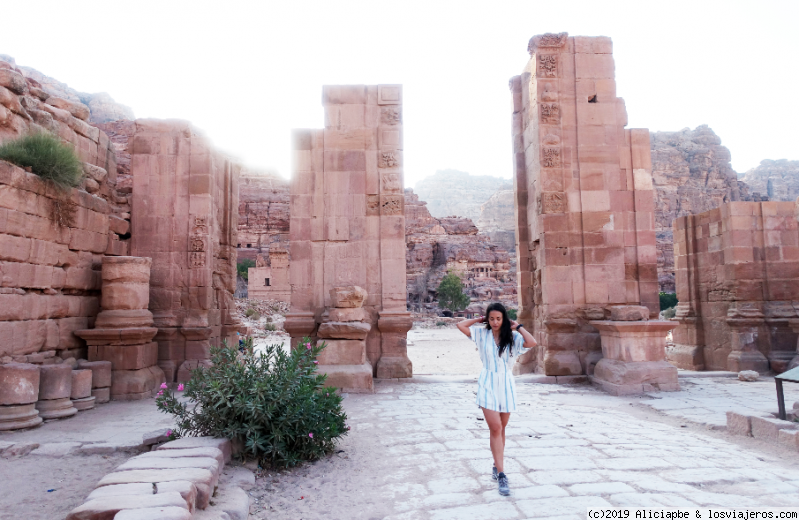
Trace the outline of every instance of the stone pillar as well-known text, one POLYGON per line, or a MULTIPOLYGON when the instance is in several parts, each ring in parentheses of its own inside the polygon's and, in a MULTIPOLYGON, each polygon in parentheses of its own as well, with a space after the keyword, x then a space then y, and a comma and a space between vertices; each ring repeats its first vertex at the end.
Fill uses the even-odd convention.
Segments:
POLYGON ((673 333, 673 345, 667 349, 667 360, 678 368, 689 370, 705 370, 704 347, 704 333, 703 322, 698 315, 697 309, 700 305, 699 287, 696 281, 699 275, 696 238, 695 219, 693 215, 678 218, 673 221, 673 230, 675 265, 675 285, 679 302, 677 306, 675 320, 678 324, 673 333))
POLYGON ((158 345, 153 340, 158 330, 153 325, 153 315, 148 309, 151 259, 136 257, 104 257, 102 268, 102 291, 101 304, 102 310, 97 317, 94 329, 79 330, 74 333, 88 342, 89 361, 109 361, 112 365, 111 398, 118 400, 133 400, 151 397, 165 380, 163 372, 157 365, 158 345))
POLYGON ((78 411, 86 410, 94 408, 96 399, 92 394, 92 370, 86 369, 72 370, 72 381, 70 397, 73 405, 78 411))
POLYGON ((765 318, 758 305, 734 306, 728 310, 726 322, 730 330, 730 352, 727 358, 727 366, 729 371, 738 372, 746 370, 753 370, 762 374, 769 371, 769 363, 767 357, 759 350, 760 343, 768 339, 763 336, 765 329, 765 318))
POLYGON ((39 396, 40 378, 40 367, 32 364, 18 363, 0 364, 0 431, 14 430, 33 427, 41 424, 43 419, 39 415, 39 411, 34 408, 39 396))
POLYGON ((96 361, 78 360, 78 368, 83 369, 87 369, 92 371, 91 386, 91 394, 95 399, 95 404, 107 403, 110 399, 110 390, 112 378, 112 363, 109 361, 96 361))
POLYGON ((534 371, 551 375, 589 374, 600 355, 600 335, 587 322, 602 319, 608 305, 645 305, 653 318, 659 311, 653 194, 649 133, 647 129, 625 129, 627 117, 624 101, 616 96, 615 67, 609 37, 571 37, 562 33, 533 36, 529 43, 530 60, 521 75, 511 79, 513 144, 519 312, 519 320, 532 331, 538 343, 534 361, 528 353, 515 371, 534 371))
POLYGON ((69 417, 76 414, 78 410, 73 405, 71 401, 72 368, 70 364, 65 363, 54 365, 44 365, 40 367, 40 382, 38 400, 35 408, 39 411, 39 416, 43 419, 53 419, 69 417))
POLYGON ((403 170, 402 89, 400 85, 324 86, 325 129, 321 130, 297 130, 294 135, 295 169, 291 183, 290 231, 291 279, 291 310, 284 325, 291 336, 294 347, 303 335, 314 339, 328 309, 334 308, 329 296, 331 288, 343 286, 360 286, 369 294, 364 304, 365 320, 372 326, 366 338, 366 356, 374 375, 381 377, 411 377, 412 365, 408 358, 405 340, 411 322, 407 307, 403 170))
POLYGON ((325 342, 326 346, 318 357, 319 365, 319 372, 327 374, 327 383, 345 392, 364 393, 373 393, 374 389, 372 369, 366 358, 366 338, 372 328, 362 307, 367 294, 365 290, 356 286, 333 287, 330 291, 330 296, 333 307, 318 328, 318 337, 325 342))
POLYGON ((590 324, 600 331, 603 357, 595 366, 593 381, 604 390, 613 395, 639 394, 652 391, 679 391, 678 375, 677 368, 665 361, 665 337, 668 331, 676 327, 677 323, 669 321, 650 321, 640 320, 649 313, 647 308, 624 306, 616 308, 611 307, 611 318, 628 318, 624 321, 618 320, 591 321, 590 324), (635 309, 644 309, 640 316, 635 316, 635 309), (636 317, 641 321, 630 321, 636 317))

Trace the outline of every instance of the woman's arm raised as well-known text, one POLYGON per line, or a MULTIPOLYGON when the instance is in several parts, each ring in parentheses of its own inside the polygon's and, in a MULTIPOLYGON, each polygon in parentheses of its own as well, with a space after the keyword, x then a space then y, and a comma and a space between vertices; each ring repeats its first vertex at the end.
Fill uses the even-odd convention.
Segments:
POLYGON ((471 333, 469 327, 477 323, 483 322, 485 319, 484 315, 470 320, 464 320, 456 324, 457 328, 464 334, 471 339, 471 333))
POLYGON ((537 346, 537 343, 530 332, 524 327, 517 330, 519 323, 511 319, 511 326, 513 330, 519 332, 522 336, 524 340, 524 348, 528 349, 537 346))

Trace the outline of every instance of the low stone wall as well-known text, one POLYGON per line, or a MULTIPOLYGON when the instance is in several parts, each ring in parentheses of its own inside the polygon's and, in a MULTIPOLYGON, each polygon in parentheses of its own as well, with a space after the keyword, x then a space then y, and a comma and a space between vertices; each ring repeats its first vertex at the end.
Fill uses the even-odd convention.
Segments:
POLYGON ((100 268, 103 255, 127 255, 127 242, 119 239, 119 234, 127 233, 127 226, 119 224, 122 220, 114 215, 108 201, 78 189, 71 190, 67 199, 74 207, 74 221, 68 226, 59 227, 52 219, 52 207, 58 196, 50 185, 37 176, 7 162, 0 161, 0 338, 0 363, 17 362, 48 364, 53 356, 86 358, 85 343, 73 335, 73 331, 90 327, 99 310, 100 268))

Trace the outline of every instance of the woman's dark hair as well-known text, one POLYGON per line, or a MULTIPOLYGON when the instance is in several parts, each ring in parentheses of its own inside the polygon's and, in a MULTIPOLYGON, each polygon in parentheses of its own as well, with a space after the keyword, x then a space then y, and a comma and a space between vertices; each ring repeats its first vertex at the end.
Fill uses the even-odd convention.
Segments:
POLYGON ((510 321, 505 307, 500 303, 492 303, 487 306, 485 313, 486 329, 491 330, 490 324, 488 321, 491 310, 501 312, 503 321, 500 327, 499 338, 499 356, 501 357, 506 349, 512 346, 513 342, 513 338, 510 321))

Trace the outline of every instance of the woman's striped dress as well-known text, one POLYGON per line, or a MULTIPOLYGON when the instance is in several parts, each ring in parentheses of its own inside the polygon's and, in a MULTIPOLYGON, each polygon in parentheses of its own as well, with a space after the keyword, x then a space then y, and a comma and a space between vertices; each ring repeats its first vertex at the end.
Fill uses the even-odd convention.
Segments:
POLYGON ((498 354, 498 348, 491 330, 486 328, 484 324, 477 324, 470 327, 471 337, 477 346, 483 366, 478 381, 478 388, 476 400, 477 405, 483 408, 505 413, 516 411, 516 389, 512 369, 517 357, 525 351, 523 337, 519 332, 513 331, 513 344, 504 351, 501 358, 498 354))

